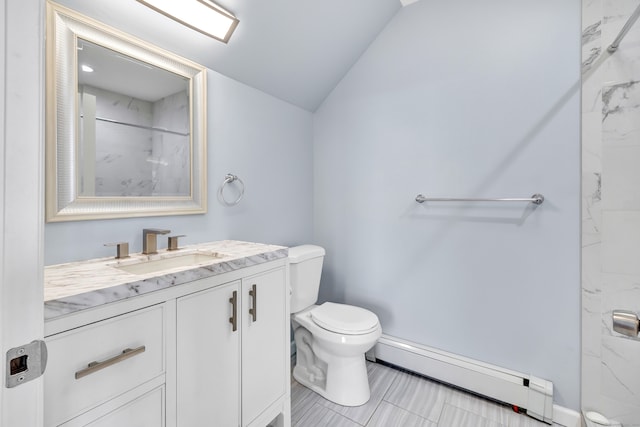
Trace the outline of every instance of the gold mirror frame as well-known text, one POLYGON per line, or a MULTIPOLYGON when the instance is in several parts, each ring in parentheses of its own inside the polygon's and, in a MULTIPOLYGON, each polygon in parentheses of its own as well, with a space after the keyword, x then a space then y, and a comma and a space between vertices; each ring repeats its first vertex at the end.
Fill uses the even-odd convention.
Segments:
POLYGON ((205 213, 207 208, 206 199, 206 68, 54 3, 47 2, 46 75, 46 222, 52 222, 151 216, 195 214, 205 213), (182 197, 81 197, 78 190, 78 174, 79 114, 77 96, 78 85, 77 60, 77 38, 83 39, 189 79, 190 93, 191 195, 182 197))

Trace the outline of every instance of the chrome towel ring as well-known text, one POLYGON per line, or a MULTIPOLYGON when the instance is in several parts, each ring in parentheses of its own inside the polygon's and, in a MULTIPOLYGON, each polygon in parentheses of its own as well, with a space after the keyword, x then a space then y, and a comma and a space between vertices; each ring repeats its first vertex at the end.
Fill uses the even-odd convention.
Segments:
POLYGON ((224 180, 220 186, 218 190, 218 199, 223 205, 228 206, 234 206, 238 204, 242 198, 245 190, 245 186, 243 182, 240 178, 235 175, 229 173, 225 175, 224 180), (224 187, 228 184, 235 182, 233 181, 238 181, 240 185, 240 192, 238 196, 234 201, 230 202, 226 200, 223 193, 224 187))

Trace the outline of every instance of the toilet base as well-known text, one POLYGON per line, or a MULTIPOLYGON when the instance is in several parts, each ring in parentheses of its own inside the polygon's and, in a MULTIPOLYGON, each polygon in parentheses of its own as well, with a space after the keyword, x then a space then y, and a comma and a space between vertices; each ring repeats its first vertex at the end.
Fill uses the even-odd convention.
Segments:
POLYGON ((370 390, 365 358, 362 354, 355 357, 342 357, 327 361, 325 378, 318 374, 315 366, 307 367, 296 364, 293 371, 293 375, 296 381, 317 393, 326 399, 343 406, 361 406, 370 400, 370 390))

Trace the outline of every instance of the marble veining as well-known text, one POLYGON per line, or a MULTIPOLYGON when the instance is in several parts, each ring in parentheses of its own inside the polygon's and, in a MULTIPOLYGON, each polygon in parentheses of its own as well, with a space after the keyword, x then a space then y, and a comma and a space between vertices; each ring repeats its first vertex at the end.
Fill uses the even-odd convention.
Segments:
POLYGON ((602 93, 603 109, 603 122, 611 115, 624 112, 628 109, 638 108, 638 97, 630 95, 630 91, 637 90, 637 86, 638 82, 633 81, 620 84, 612 85, 604 88, 602 93))
POLYGON ((590 25, 585 28, 582 34, 582 44, 585 45, 592 41, 598 40, 601 36, 601 20, 595 23, 590 25))
POLYGON ((582 35, 582 43, 583 49, 582 72, 584 73, 590 70, 601 55, 602 51, 601 42, 601 37, 602 33, 601 28, 601 21, 598 21, 584 28, 582 35))
POLYGON ((583 73, 589 71, 593 65, 600 56, 602 51, 600 47, 594 47, 590 49, 589 48, 589 53, 588 55, 584 60, 582 64, 582 71, 583 73))
POLYGON ((130 258, 119 260, 112 258, 105 258, 48 266, 44 270, 44 303, 45 321, 67 314, 182 284, 287 257, 289 252, 286 247, 247 242, 226 240, 224 241, 184 246, 178 251, 161 251, 155 255, 132 254, 130 258), (219 254, 220 257, 193 267, 181 267, 165 270, 161 273, 131 274, 115 267, 147 260, 149 261, 189 254, 190 253, 219 254))

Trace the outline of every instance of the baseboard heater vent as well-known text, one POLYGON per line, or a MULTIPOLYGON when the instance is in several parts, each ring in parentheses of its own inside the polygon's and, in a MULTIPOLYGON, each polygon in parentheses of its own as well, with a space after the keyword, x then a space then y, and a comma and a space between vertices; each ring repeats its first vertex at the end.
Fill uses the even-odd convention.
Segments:
POLYGON ((434 379, 516 407, 530 416, 551 425, 553 417, 553 386, 552 382, 529 375, 505 369, 492 365, 383 334, 372 351, 376 359, 434 379))

